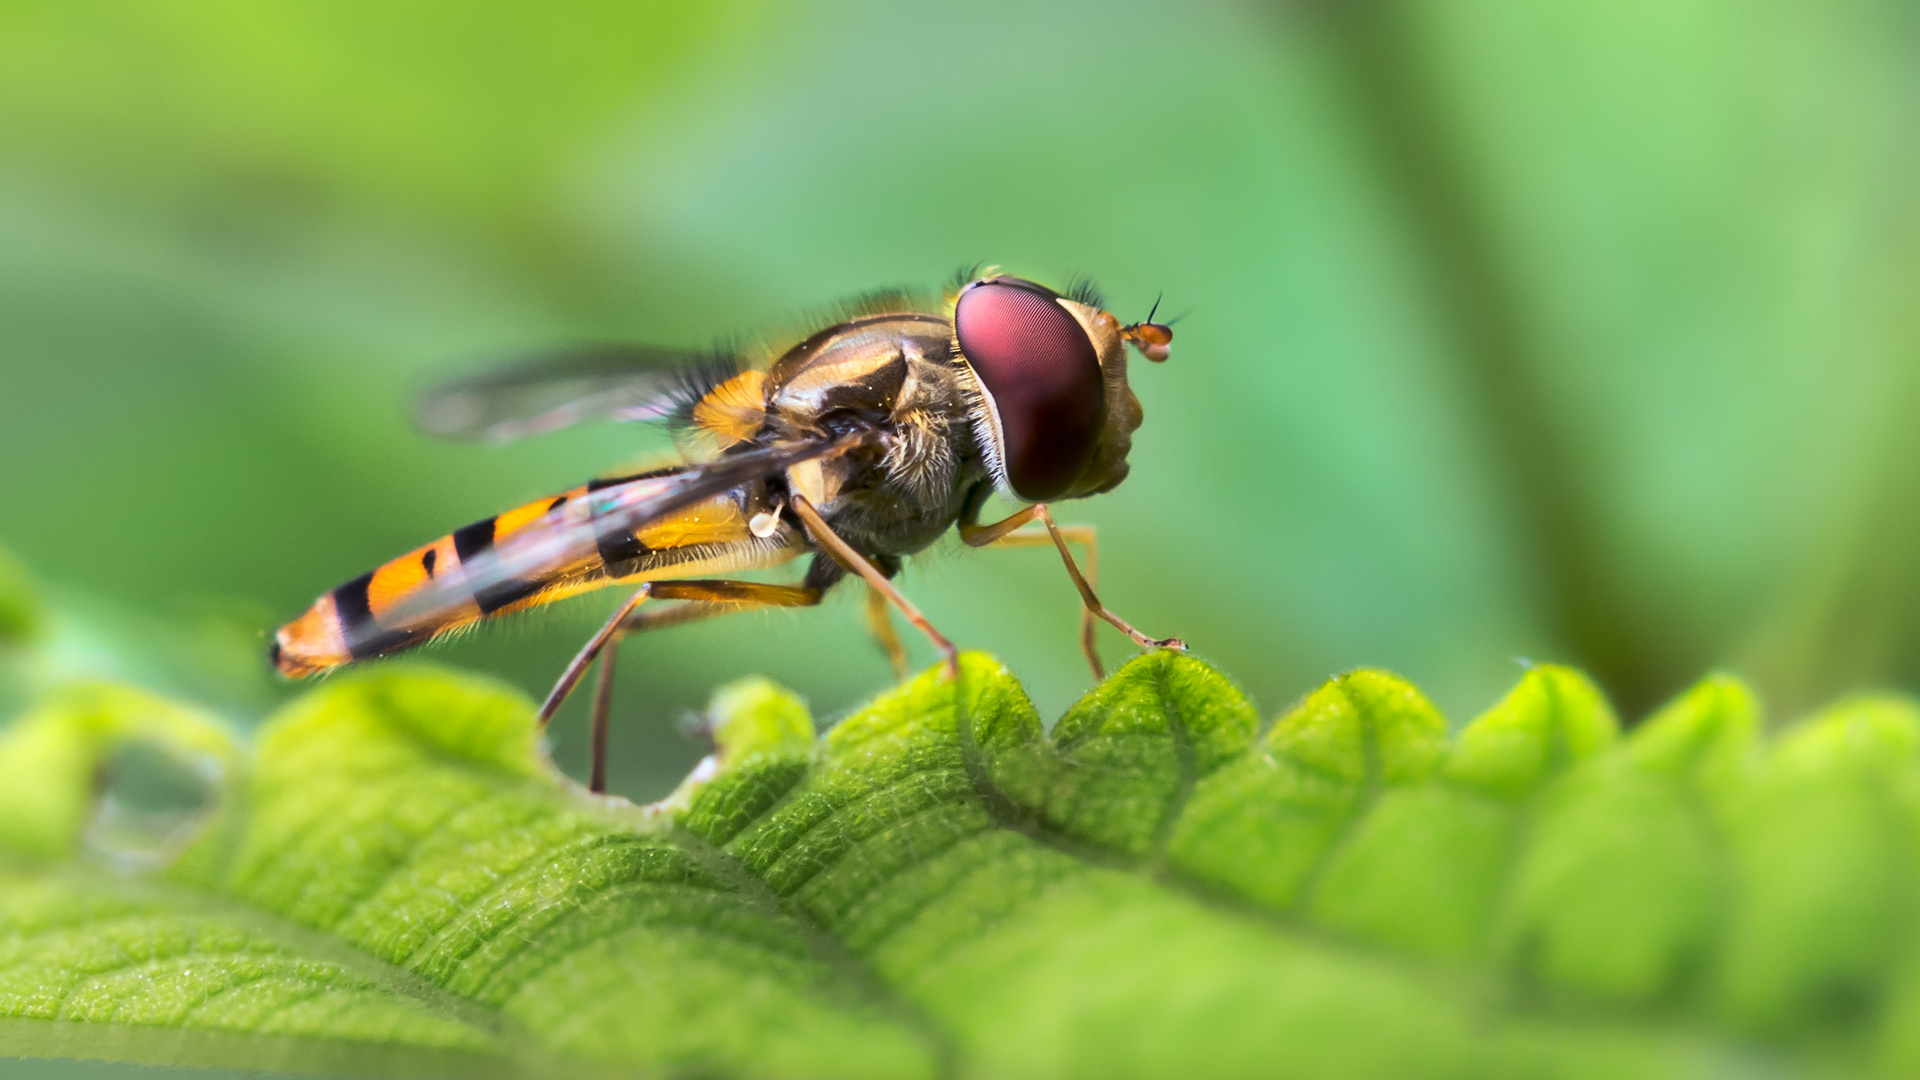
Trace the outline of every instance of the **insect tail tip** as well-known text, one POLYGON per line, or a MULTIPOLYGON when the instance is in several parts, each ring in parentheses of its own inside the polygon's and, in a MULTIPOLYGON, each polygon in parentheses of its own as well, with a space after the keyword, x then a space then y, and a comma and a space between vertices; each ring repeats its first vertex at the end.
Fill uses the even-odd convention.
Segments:
POLYGON ((288 652, 281 637, 277 634, 267 648, 267 658, 274 669, 282 676, 292 679, 304 678, 327 670, 332 665, 317 665, 305 659, 299 651, 288 652))

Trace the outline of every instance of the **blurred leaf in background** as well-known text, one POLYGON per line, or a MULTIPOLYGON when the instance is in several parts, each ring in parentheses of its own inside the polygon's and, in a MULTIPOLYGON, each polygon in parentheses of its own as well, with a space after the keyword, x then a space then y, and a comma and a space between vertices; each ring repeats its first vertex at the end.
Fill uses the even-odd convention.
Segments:
MULTIPOLYGON (((1151 632, 1182 635, 1271 709, 1331 671, 1371 663, 1403 670, 1458 715, 1510 680, 1513 654, 1588 667, 1632 720, 1710 664, 1731 663, 1787 712, 1861 681, 1920 686, 1916 355, 1916 12, 1897 0, 1528 4, 1513 0, 1323 3, 644 5, 137 4, 0 2, 0 539, 47 581, 138 613, 200 605, 255 614, 239 658, 319 592, 453 526, 667 448, 645 429, 586 429, 507 449, 434 445, 407 430, 406 403, 421 384, 499 350, 609 335, 695 345, 879 284, 928 284, 983 258, 1050 280, 1092 273, 1121 313, 1184 312, 1173 362, 1138 375, 1147 415, 1126 486, 1061 514, 1101 526, 1105 599, 1151 632)), ((744 617, 648 638, 626 664, 613 788, 655 796, 699 754, 668 722, 725 679, 765 671, 831 714, 869 695, 887 672, 845 601, 820 612, 744 617)), ((927 556, 905 581, 956 640, 1014 658, 1043 715, 1056 715, 1088 682, 1074 646, 1075 597, 1045 551, 927 556)), ((611 596, 479 634, 439 654, 542 690, 611 596)), ((556 731, 563 763, 584 760, 582 716, 570 711, 556 731)))
POLYGON ((13 556, 0 549, 0 649, 17 649, 29 644, 38 636, 44 618, 37 590, 26 571, 13 556))

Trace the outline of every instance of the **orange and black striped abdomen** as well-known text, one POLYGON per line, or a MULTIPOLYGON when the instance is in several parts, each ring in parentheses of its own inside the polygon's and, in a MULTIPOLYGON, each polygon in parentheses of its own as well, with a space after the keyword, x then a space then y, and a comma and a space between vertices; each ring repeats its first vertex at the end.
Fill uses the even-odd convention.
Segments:
POLYGON ((518 611, 619 582, 692 575, 766 565, 792 557, 794 539, 784 527, 767 539, 756 538, 748 528, 747 489, 727 491, 634 529, 612 531, 583 546, 558 549, 534 571, 474 589, 463 586, 466 569, 484 566, 503 542, 559 528, 571 509, 585 512, 584 496, 613 486, 670 477, 682 470, 671 469, 589 484, 483 519, 397 558, 322 595, 303 615, 280 629, 269 654, 280 671, 291 676, 309 675, 354 661, 390 654, 470 625, 483 618, 518 611))

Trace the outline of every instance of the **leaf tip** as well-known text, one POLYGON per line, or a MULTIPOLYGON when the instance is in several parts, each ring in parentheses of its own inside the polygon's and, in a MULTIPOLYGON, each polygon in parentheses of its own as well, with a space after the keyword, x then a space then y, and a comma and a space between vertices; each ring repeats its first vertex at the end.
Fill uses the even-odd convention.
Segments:
POLYGON ((1446 717, 1410 681, 1383 669, 1359 668, 1333 677, 1278 721, 1267 736, 1267 747, 1349 780, 1366 780, 1371 773, 1393 784, 1421 779, 1437 765, 1446 751, 1446 717))
POLYGON ((715 692, 707 711, 705 723, 715 742, 722 763, 759 753, 809 752, 816 734, 806 703, 797 695, 762 676, 751 676, 726 685, 715 692))
POLYGON ((1560 664, 1531 664, 1509 694, 1462 729, 1446 770, 1451 779, 1508 801, 1524 798, 1552 777, 1616 744, 1619 732, 1618 720, 1602 692, 1583 672, 1560 664))
POLYGON ((1630 738, 1627 752, 1640 765, 1678 774, 1713 772, 1735 767, 1758 750, 1762 710, 1757 694, 1741 680, 1725 672, 1715 672, 1704 678, 1648 718, 1630 738))

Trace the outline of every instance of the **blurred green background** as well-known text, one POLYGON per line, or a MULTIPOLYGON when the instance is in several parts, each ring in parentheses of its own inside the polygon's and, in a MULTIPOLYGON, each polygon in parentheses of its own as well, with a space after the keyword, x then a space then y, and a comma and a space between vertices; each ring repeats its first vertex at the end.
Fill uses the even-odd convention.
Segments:
MULTIPOLYGON (((1122 316, 1184 312, 1171 363, 1134 369, 1147 417, 1123 488, 1060 513, 1100 525, 1105 598, 1151 634, 1178 634, 1242 681, 1269 714, 1338 668, 1384 664, 1413 678, 1462 721, 1512 681, 1515 656, 1591 669, 1631 717, 1714 664, 1754 680, 1781 714, 1858 683, 1920 688, 1920 302, 1920 25, 1914 3, 1885 0, 1462 0, 1370 3, 812 4, 101 3, 0 2, 0 537, 55 600, 34 679, 115 669, 254 717, 288 689, 265 674, 265 635, 323 590, 450 528, 666 448, 657 431, 601 426, 503 448, 431 443, 407 425, 410 395, 478 354, 604 336, 698 345, 849 293, 894 283, 931 285, 978 259, 1055 282, 1090 273, 1122 316)), ((635 640, 624 652, 613 788, 657 796, 703 751, 673 723, 722 681, 759 671, 798 688, 827 716, 890 681, 850 590, 822 612, 748 616, 635 640)), ((953 638, 1007 658, 1051 716, 1085 689, 1073 593, 1050 553, 939 551, 910 567, 905 585, 953 638)), ((616 598, 605 593, 433 650, 434 660, 497 671, 537 694, 616 598)), ((556 728, 557 756, 580 771, 584 720, 577 703, 556 728)))

